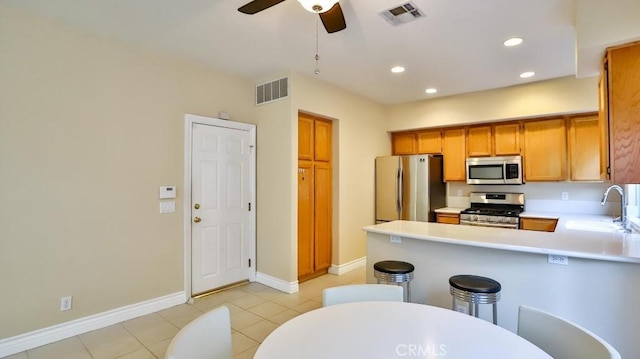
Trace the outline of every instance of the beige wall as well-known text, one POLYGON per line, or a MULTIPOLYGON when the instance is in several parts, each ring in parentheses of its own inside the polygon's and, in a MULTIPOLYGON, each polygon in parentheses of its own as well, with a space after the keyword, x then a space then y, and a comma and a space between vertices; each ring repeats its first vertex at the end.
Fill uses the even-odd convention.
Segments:
POLYGON ((257 112, 257 209, 257 268, 258 272, 289 282, 297 281, 297 246, 294 240, 297 235, 297 211, 295 204, 297 193, 297 178, 292 175, 293 169, 297 167, 297 142, 293 140, 297 135, 295 122, 292 118, 291 99, 286 99, 259 106, 257 112))
POLYGON ((183 290, 183 252, 182 215, 184 114, 189 113, 213 116, 225 110, 236 120, 254 121, 253 84, 247 81, 100 38, 0 5, 0 274, 0 290, 3 294, 0 309, 0 339, 40 328, 154 298, 183 290), (159 214, 158 188, 162 185, 178 185, 177 213, 159 214), (66 312, 60 312, 60 296, 73 295, 74 309, 66 312))
POLYGON ((361 228, 373 223, 374 193, 373 167, 375 156, 389 154, 390 146, 385 130, 386 123, 384 106, 302 74, 290 74, 290 98, 258 107, 258 272, 289 282, 297 282, 297 111, 307 112, 333 120, 334 142, 334 212, 333 265, 341 265, 364 257, 366 252, 365 234, 361 228))
POLYGON ((578 79, 571 77, 566 77, 557 79, 504 88, 409 103, 389 107, 389 120, 388 131, 395 131, 418 128, 422 128, 495 121, 518 118, 524 118, 548 115, 594 111, 598 111, 598 104, 597 77, 578 79))
MULTIPOLYGON (((374 223, 374 160, 376 156, 386 155, 390 154, 390 143, 385 131, 386 124, 385 107, 369 100, 302 74, 293 74, 293 107, 295 111, 299 110, 329 118, 334 120, 334 159, 334 216, 333 265, 342 265, 366 256, 366 236, 361 227, 374 223)), ((292 173, 297 179, 296 168, 292 168, 292 173)), ((297 120, 296 122, 296 149, 297 147, 297 120)))

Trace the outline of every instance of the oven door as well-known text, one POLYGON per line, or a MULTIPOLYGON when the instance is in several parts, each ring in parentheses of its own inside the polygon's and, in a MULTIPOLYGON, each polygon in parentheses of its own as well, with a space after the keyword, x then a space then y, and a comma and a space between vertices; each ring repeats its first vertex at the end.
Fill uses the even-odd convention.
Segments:
POLYGON ((510 229, 518 229, 519 225, 518 224, 510 223, 505 223, 483 222, 477 222, 465 220, 460 219, 460 225, 480 226, 485 227, 505 228, 510 229))

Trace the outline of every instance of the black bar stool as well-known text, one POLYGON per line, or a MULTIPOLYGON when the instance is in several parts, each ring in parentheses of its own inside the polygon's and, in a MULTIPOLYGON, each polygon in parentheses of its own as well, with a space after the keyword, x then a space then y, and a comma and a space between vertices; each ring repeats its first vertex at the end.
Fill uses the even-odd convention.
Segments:
POLYGON ((478 304, 493 304, 493 324, 497 324, 497 303, 500 298, 501 284, 490 278, 473 275, 456 275, 449 278, 450 290, 452 297, 452 310, 456 309, 455 304, 457 299, 468 303, 468 314, 478 317, 478 304))
POLYGON ((410 263, 401 261, 387 260, 374 263, 374 276, 377 280, 378 285, 382 282, 387 283, 394 283, 398 285, 402 285, 402 283, 406 283, 406 302, 411 302, 410 281, 413 279, 415 267, 410 263))

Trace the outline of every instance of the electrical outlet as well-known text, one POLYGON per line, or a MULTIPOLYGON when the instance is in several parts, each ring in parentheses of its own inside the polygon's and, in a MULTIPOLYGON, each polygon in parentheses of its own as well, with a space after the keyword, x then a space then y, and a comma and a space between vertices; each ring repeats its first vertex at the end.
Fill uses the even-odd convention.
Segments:
POLYGON ((569 195, 568 192, 563 192, 561 193, 562 197, 562 200, 566 200, 565 201, 569 199, 569 195))
POLYGON ((390 238, 390 243, 401 243, 401 237, 399 236, 391 235, 390 238))
POLYGON ((67 311, 72 309, 72 296, 64 296, 66 297, 61 297, 60 303, 61 305, 60 311, 67 311))
POLYGON ((548 263, 551 264, 565 265, 566 267, 568 264, 568 258, 567 256, 555 255, 549 254, 548 257, 548 263))

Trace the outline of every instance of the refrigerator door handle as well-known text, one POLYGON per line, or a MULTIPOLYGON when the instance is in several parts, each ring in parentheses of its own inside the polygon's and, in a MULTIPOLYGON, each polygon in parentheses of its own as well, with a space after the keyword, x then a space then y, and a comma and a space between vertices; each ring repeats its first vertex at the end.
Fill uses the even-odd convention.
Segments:
POLYGON ((399 219, 402 219, 403 203, 403 196, 404 172, 402 167, 401 166, 398 170, 397 193, 397 206, 399 215, 399 219))

